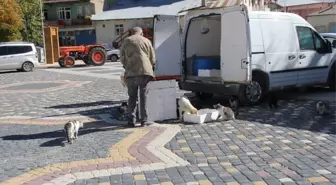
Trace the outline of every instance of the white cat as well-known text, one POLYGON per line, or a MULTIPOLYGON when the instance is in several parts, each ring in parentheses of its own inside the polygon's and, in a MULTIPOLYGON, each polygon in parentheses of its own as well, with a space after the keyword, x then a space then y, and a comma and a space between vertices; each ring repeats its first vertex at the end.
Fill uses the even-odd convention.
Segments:
POLYGON ((76 120, 70 120, 72 121, 68 121, 64 126, 64 128, 66 135, 66 137, 69 143, 72 144, 74 140, 78 138, 78 130, 81 128, 83 128, 83 122, 76 120))
POLYGON ((189 99, 185 96, 181 96, 178 101, 179 116, 181 121, 183 120, 183 114, 197 114, 198 110, 192 105, 189 99))

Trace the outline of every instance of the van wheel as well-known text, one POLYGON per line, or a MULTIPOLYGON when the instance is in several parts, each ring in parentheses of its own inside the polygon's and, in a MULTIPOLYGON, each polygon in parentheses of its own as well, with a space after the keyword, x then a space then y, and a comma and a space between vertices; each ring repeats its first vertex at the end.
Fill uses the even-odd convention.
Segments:
POLYGON ((197 92, 195 93, 197 98, 201 100, 204 100, 212 98, 212 97, 215 95, 211 93, 197 92))
POLYGON ((252 80, 251 84, 247 85, 241 86, 240 93, 240 101, 246 103, 250 105, 255 105, 259 103, 262 99, 265 92, 266 83, 264 79, 261 75, 260 75, 257 74, 252 76, 252 80))
POLYGON ((23 72, 31 72, 32 71, 34 67, 33 63, 29 62, 24 62, 21 69, 23 72))

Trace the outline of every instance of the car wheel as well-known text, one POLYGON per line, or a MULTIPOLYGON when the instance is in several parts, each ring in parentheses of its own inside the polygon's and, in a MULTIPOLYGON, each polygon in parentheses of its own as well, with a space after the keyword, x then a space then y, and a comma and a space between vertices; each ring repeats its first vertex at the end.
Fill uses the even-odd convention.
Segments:
POLYGON ((113 55, 110 56, 110 60, 113 62, 117 62, 118 60, 118 56, 113 54, 113 55))
POLYGON ((212 98, 212 97, 215 95, 211 93, 197 92, 195 93, 197 98, 201 100, 204 100, 212 98))
POLYGON ((261 101, 264 96, 265 91, 266 83, 264 79, 261 75, 253 75, 252 80, 252 82, 248 85, 241 86, 240 98, 240 102, 242 102, 246 103, 250 105, 257 105, 261 101))
POLYGON ((22 70, 24 72, 31 72, 32 71, 34 67, 33 63, 29 62, 24 62, 22 65, 21 71, 22 70))

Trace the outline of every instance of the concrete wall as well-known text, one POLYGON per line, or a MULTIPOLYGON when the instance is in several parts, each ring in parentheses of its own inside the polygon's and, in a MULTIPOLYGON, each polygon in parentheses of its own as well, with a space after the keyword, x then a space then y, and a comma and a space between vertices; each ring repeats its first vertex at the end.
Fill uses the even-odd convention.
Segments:
POLYGON ((309 16, 307 20, 317 31, 322 32, 336 32, 336 14, 332 15, 321 15, 309 16))
POLYGON ((124 25, 124 32, 131 28, 136 26, 153 28, 153 19, 140 19, 134 20, 136 19, 131 19, 129 20, 118 20, 98 21, 94 21, 93 23, 96 30, 96 38, 97 42, 108 43, 110 43, 114 41, 120 35, 116 35, 115 29, 115 25, 120 24, 124 25))
POLYGON ((94 4, 94 8, 95 12, 94 14, 97 14, 102 12, 104 7, 104 1, 102 0, 92 0, 90 1, 94 4))

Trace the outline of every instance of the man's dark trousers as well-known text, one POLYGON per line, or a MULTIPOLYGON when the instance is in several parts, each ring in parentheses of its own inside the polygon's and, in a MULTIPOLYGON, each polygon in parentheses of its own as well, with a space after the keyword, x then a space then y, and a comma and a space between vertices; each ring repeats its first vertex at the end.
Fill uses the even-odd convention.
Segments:
POLYGON ((147 100, 148 88, 147 89, 148 83, 152 80, 151 76, 142 75, 144 76, 132 76, 127 78, 126 80, 128 91, 128 97, 129 95, 128 104, 128 112, 129 116, 128 121, 129 124, 134 125, 136 122, 136 108, 138 96, 138 89, 140 92, 140 120, 142 124, 142 125, 146 123, 148 118, 147 108, 146 104, 147 100))

